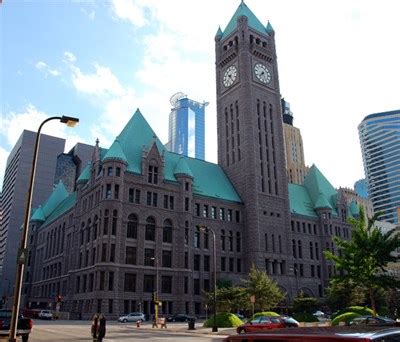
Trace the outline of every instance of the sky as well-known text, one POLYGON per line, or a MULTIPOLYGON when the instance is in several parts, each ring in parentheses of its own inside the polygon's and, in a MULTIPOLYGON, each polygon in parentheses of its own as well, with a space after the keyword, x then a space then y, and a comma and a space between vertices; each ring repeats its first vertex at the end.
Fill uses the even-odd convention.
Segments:
MULTIPOLYGON (((36 131, 45 117, 64 115, 80 117, 80 124, 72 129, 55 121, 46 124, 43 133, 66 138, 66 152, 77 142, 92 144, 99 138, 101 147, 108 148, 138 107, 162 142, 168 143, 168 118, 171 107, 169 98, 179 90, 198 102, 206 101, 210 103, 206 110, 206 160, 217 163, 216 100, 214 38, 219 26, 223 31, 239 5, 241 0, 168 0, 121 0, 97 1, 37 0, 33 1, 4 0, 0 6, 0 187, 8 155, 24 128, 36 131)), ((281 95, 290 103, 294 118, 294 125, 301 129, 307 165, 315 164, 335 187, 353 187, 355 181, 364 176, 357 126, 367 114, 400 109, 400 27, 399 22, 400 2, 396 0, 278 0, 245 0, 247 5, 265 26, 269 20, 275 30, 281 95)))

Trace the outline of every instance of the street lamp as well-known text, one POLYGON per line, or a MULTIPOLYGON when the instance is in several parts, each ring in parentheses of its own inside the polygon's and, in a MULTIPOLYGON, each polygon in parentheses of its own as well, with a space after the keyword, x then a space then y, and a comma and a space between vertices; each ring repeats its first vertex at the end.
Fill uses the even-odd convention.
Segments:
POLYGON ((159 296, 158 288, 159 278, 159 271, 158 262, 158 258, 154 257, 151 257, 150 259, 155 261, 156 271, 156 279, 155 296, 154 300, 155 304, 155 318, 157 321, 158 317, 158 310, 159 300, 158 302, 159 296))
POLYGON ((215 233, 213 229, 209 227, 201 225, 197 226, 201 231, 205 231, 210 230, 212 234, 213 238, 213 286, 214 284, 213 289, 214 290, 213 297, 213 324, 212 331, 214 332, 218 332, 218 328, 216 320, 216 319, 217 296, 216 274, 217 269, 216 266, 216 238, 215 233))
POLYGON ((44 124, 52 120, 58 120, 70 127, 74 127, 79 122, 78 118, 66 116, 56 116, 54 117, 50 117, 43 121, 40 125, 37 132, 34 149, 34 152, 32 160, 31 172, 28 191, 25 211, 23 228, 21 238, 20 247, 17 254, 17 268, 15 284, 14 297, 10 326, 9 341, 12 342, 16 342, 16 335, 18 315, 20 304, 20 300, 22 285, 22 281, 25 261, 27 257, 27 242, 29 222, 31 209, 33 190, 39 146, 40 142, 40 133, 44 124))

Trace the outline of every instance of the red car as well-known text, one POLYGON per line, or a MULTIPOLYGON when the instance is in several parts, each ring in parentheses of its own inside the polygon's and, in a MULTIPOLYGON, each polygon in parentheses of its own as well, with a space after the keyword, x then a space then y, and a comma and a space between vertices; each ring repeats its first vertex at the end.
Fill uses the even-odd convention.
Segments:
POLYGON ((254 332, 258 331, 265 330, 280 328, 285 328, 286 326, 285 322, 279 317, 275 316, 261 316, 249 322, 242 325, 237 328, 237 332, 240 334, 243 333, 254 332))

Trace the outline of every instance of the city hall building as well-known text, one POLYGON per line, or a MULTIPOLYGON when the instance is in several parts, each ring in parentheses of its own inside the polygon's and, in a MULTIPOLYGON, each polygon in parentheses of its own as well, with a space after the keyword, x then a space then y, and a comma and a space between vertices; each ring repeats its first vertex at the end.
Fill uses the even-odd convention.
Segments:
POLYGON ((32 213, 29 239, 29 252, 23 292, 25 304, 30 307, 55 307, 59 295, 62 310, 88 318, 95 312, 104 312, 109 318, 132 311, 153 312, 152 295, 157 291, 163 314, 181 313, 204 314, 203 291, 213 290, 213 231, 216 239, 216 267, 217 279, 231 280, 235 285, 246 277, 252 265, 267 272, 287 294, 288 302, 301 291, 310 296, 322 297, 335 268, 323 256, 323 250, 335 250, 332 236, 350 237, 350 228, 346 221, 347 217, 358 215, 358 209, 354 202, 347 204, 343 195, 337 192, 314 164, 310 169, 302 185, 287 182, 281 103, 274 31, 269 22, 265 27, 242 1, 224 31, 219 29, 215 38, 218 142, 218 164, 170 152, 162 144, 138 109, 108 149, 101 148, 96 144, 91 161, 77 179, 75 192, 69 193, 61 181, 46 202, 32 213))

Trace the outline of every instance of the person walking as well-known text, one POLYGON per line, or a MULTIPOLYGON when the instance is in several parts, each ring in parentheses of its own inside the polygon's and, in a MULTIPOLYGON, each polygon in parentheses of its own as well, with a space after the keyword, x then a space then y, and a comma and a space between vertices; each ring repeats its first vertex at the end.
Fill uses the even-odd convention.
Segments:
POLYGON ((106 334, 106 319, 104 315, 102 314, 100 314, 99 319, 99 323, 97 333, 97 340, 98 342, 102 342, 106 334))
POLYGON ((97 340, 97 334, 99 322, 99 316, 96 312, 96 314, 94 314, 92 321, 91 329, 91 333, 93 340, 93 342, 96 342, 97 340))

